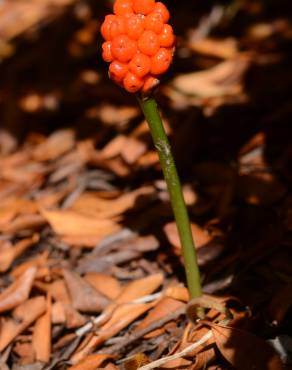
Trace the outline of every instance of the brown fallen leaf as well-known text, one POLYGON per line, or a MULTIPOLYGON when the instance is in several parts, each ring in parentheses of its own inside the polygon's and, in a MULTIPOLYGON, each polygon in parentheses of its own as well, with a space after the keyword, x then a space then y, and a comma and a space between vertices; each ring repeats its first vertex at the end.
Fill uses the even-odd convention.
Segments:
POLYGON ((105 159, 109 159, 115 157, 121 153, 122 148, 126 145, 127 141, 127 137, 124 135, 117 135, 107 144, 106 144, 100 152, 100 153, 105 159))
POLYGON ((86 215, 95 216, 93 217, 101 219, 112 218, 118 216, 122 214, 126 211, 134 208, 138 208, 137 200, 140 199, 139 206, 141 206, 143 197, 149 201, 149 197, 151 198, 155 197, 155 192, 153 187, 149 186, 145 186, 130 192, 123 194, 117 198, 111 199, 103 199, 98 197, 98 193, 83 193, 72 206, 72 208, 79 213, 86 215))
POLYGON ((91 272, 86 274, 85 273, 84 279, 90 284, 98 291, 100 292, 107 297, 114 300, 121 292, 121 287, 119 281, 115 278, 109 275, 101 273, 95 272, 91 272))
POLYGON ((278 355, 270 345, 262 339, 249 332, 234 328, 211 323, 207 324, 210 326, 218 348, 223 356, 238 370, 254 369, 261 370, 280 370, 284 368, 278 355))
POLYGON ((110 159, 115 157, 119 155, 123 158, 126 163, 131 165, 137 161, 137 159, 147 151, 147 144, 133 137, 127 137, 124 135, 117 135, 100 151, 100 155, 106 159, 110 159))
POLYGON ((33 214, 37 212, 38 208, 37 209, 37 204, 33 201, 25 199, 23 199, 19 197, 10 197, 12 198, 5 199, 1 202, 0 211, 0 225, 4 225, 11 221, 14 218, 19 214, 23 213, 25 211, 26 214, 33 214))
POLYGON ((206 366, 216 358, 216 351, 214 343, 212 346, 206 346, 207 348, 197 353, 195 357, 195 363, 191 366, 190 370, 198 370, 206 368, 206 366))
MULTIPOLYGON (((35 360, 35 356, 31 341, 23 341, 23 339, 19 340, 21 341, 17 341, 13 347, 13 352, 17 354, 21 359, 21 365, 24 365, 33 363, 35 360)), ((0 367, 1 369, 1 365, 0 367)))
POLYGON ((54 231, 58 234, 70 236, 78 236, 83 237, 94 236, 100 240, 113 233, 118 231, 121 227, 115 222, 108 219, 100 219, 91 217, 77 212, 73 210, 56 210, 54 211, 42 210, 42 213, 45 218, 50 224, 54 231))
POLYGON ((184 358, 180 358, 173 360, 169 361, 161 366, 161 368, 166 369, 182 369, 190 367, 190 366, 192 363, 191 361, 184 358))
POLYGON ((37 319, 34 328, 33 333, 32 342, 36 357, 36 360, 46 363, 48 363, 50 359, 51 351, 51 298, 48 294, 46 305, 46 313, 37 319))
POLYGON ((127 303, 144 296, 152 293, 162 284, 163 280, 163 274, 159 273, 158 274, 154 274, 141 279, 136 280, 132 282, 125 286, 120 294, 116 299, 114 303, 116 304, 127 303))
POLYGON ((242 80, 250 64, 250 59, 245 56, 239 56, 225 61, 224 61, 207 70, 180 75, 173 80, 172 84, 173 88, 179 91, 180 93, 191 96, 196 96, 202 98, 220 97, 226 95, 236 95, 241 93, 243 87, 242 80))
POLYGON ((109 304, 109 300, 102 294, 95 289, 88 283, 77 274, 68 270, 64 270, 63 272, 66 284, 68 288, 71 297, 72 303, 74 308, 83 312, 100 312, 109 304))
POLYGON ((192 36, 188 44, 191 49, 200 54, 212 56, 219 58, 226 59, 230 59, 236 57, 238 50, 237 42, 234 38, 220 39, 206 38, 200 39, 196 39, 192 40, 192 36))
POLYGON ((4 350, 13 340, 15 338, 25 330, 41 315, 45 312, 46 308, 46 302, 44 296, 38 296, 40 297, 33 298, 25 302, 20 305, 13 311, 13 315, 14 319, 9 319, 3 318, 5 317, 0 318, 0 352, 4 350))
POLYGON ((28 230, 36 230, 43 226, 46 222, 45 218, 41 215, 37 214, 22 214, 17 217, 7 224, 0 226, 0 231, 7 233, 14 234, 21 231, 28 230))
POLYGON ((77 364, 73 366, 69 367, 69 369, 67 370, 96 370, 96 368, 100 366, 104 361, 113 357, 112 355, 106 354, 92 354, 94 355, 90 355, 85 358, 77 364))
POLYGON ((39 239, 39 235, 38 234, 34 234, 31 238, 27 238, 20 241, 13 245, 10 245, 6 248, 1 248, 1 244, 0 247, 0 272, 4 272, 8 270, 15 259, 19 256, 25 251, 36 243, 37 243, 39 239))
POLYGON ((73 131, 69 129, 56 131, 52 134, 43 142, 34 148, 32 155, 36 160, 41 161, 53 160, 56 159, 72 149, 75 143, 75 136, 73 131))
POLYGON ((71 360, 74 365, 82 360, 108 339, 114 336, 140 316, 151 308, 157 303, 152 303, 145 304, 141 303, 134 304, 128 303, 122 304, 116 308, 113 312, 111 317, 99 330, 97 334, 92 336, 89 340, 85 339, 85 343, 81 343, 76 353, 72 356, 71 360))
MULTIPOLYGON (((185 305, 183 302, 167 297, 163 297, 158 303, 150 313, 135 327, 134 332, 134 333, 149 326, 152 323, 161 319, 168 314, 172 313, 179 309, 185 305)), ((151 338, 161 334, 165 330, 161 329, 157 329, 145 335, 145 338, 151 338)))
POLYGON ((49 285, 49 289, 48 290, 55 301, 60 302, 67 304, 69 304, 72 302, 71 301, 64 279, 58 279, 49 285))
POLYGON ((14 308, 23 302, 28 299, 34 279, 37 271, 35 267, 31 267, 24 272, 22 276, 21 276, 11 285, 3 291, 0 295, 0 313, 10 310, 14 308))
POLYGON ((59 238, 67 245, 68 245, 73 248, 91 249, 95 248, 98 243, 108 236, 109 235, 102 236, 102 234, 97 235, 60 235, 59 238))
MULTIPOLYGON (((191 227, 193 236, 196 248, 200 248, 209 243, 212 239, 212 238, 208 233, 208 232, 198 225, 193 223, 192 222, 191 227)), ((167 223, 164 227, 164 231, 170 243, 171 244, 176 248, 181 249, 180 245, 181 245, 177 229, 175 222, 167 223)))
POLYGON ((70 329, 77 328, 78 328, 86 323, 86 320, 84 316, 83 316, 69 304, 66 304, 61 302, 57 302, 52 305, 52 323, 55 324, 65 324, 66 328, 70 329))
MULTIPOLYGON (((112 363, 108 363, 103 369, 108 370, 119 370, 121 369, 112 363)), ((100 367, 97 369, 95 370, 99 370, 101 369, 100 367)))
POLYGON ((48 258, 49 254, 48 251, 44 251, 43 253, 39 254, 34 258, 24 262, 21 264, 16 266, 11 272, 11 276, 16 279, 20 277, 24 272, 33 267, 40 269, 46 267, 48 262, 48 258))
POLYGON ((132 137, 128 137, 127 140, 127 144, 123 146, 122 150, 121 151, 121 156, 127 164, 132 165, 144 154, 146 153, 147 149, 147 145, 146 143, 142 141, 132 137))
POLYGON ((189 294, 189 293, 187 288, 181 285, 175 285, 173 286, 169 286, 165 291, 165 295, 168 297, 170 297, 176 300, 179 300, 183 302, 188 302, 190 297, 189 294))
POLYGON ((136 107, 130 106, 115 106, 111 104, 102 104, 102 105, 98 107, 98 109, 96 113, 100 120, 101 120, 107 125, 119 125, 119 127, 123 124, 127 123, 130 120, 138 116, 139 115, 139 111, 136 107))
POLYGON ((52 304, 52 324, 64 324, 66 321, 65 311, 64 304, 60 302, 56 302, 52 304))

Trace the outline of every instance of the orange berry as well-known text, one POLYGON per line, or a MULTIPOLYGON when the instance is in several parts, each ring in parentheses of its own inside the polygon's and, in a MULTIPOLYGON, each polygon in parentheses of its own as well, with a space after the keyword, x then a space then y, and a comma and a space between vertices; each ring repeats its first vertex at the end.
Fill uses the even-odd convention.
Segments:
POLYGON ((112 23, 110 27, 110 33, 111 39, 113 39, 117 36, 123 34, 127 33, 126 32, 125 20, 124 17, 120 16, 115 16, 115 18, 112 23))
POLYGON ((155 54, 156 54, 159 49, 160 45, 159 42, 158 37, 153 31, 147 30, 146 29, 141 36, 138 41, 138 47, 141 52, 147 55, 151 56, 155 54))
POLYGON ((172 61, 173 55, 172 57, 172 53, 169 49, 161 48, 160 48, 158 52, 152 57, 151 72, 152 74, 157 75, 161 74, 167 71, 172 61))
POLYGON ((106 40, 110 40, 112 39, 111 34, 111 29, 112 23, 116 20, 116 16, 111 14, 106 16, 104 21, 101 26, 101 33, 104 39, 106 40))
POLYGON ((158 34, 162 32, 163 28, 164 25, 162 16, 160 13, 156 12, 151 12, 153 13, 148 14, 145 19, 145 29, 150 30, 158 34))
POLYGON ((159 2, 158 1, 155 5, 154 9, 153 11, 161 14, 162 16, 163 22, 166 23, 169 21, 170 15, 170 14, 167 8, 163 3, 159 2))
POLYGON ((121 82, 128 72, 128 69, 127 64, 119 62, 120 61, 114 61, 110 64, 109 69, 109 74, 110 78, 117 82, 121 82))
POLYGON ((128 14, 133 14, 133 7, 132 9, 133 1, 131 0, 116 0, 113 7, 114 12, 116 15, 125 16, 130 15, 128 14))
POLYGON ((146 15, 152 12, 155 6, 155 0, 133 0, 133 8, 136 13, 146 15))
POLYGON ((141 89, 143 85, 143 80, 142 80, 133 73, 129 72, 128 72, 123 81, 124 88, 129 92, 134 93, 141 89))
POLYGON ((138 15, 131 15, 126 21, 126 31, 128 36, 133 39, 136 40, 141 36, 144 30, 144 21, 142 17, 138 15))
POLYGON ((145 81, 143 86, 142 90, 144 93, 148 92, 152 90, 160 83, 159 79, 156 78, 150 75, 146 77, 144 81, 145 81))
POLYGON ((172 27, 168 24, 164 24, 163 27, 162 32, 160 33, 158 37, 160 44, 160 46, 165 47, 170 47, 174 45, 175 41, 175 36, 174 36, 172 27))
POLYGON ((142 78, 147 74, 149 73, 151 66, 151 58, 141 53, 137 53, 132 59, 129 64, 129 70, 134 73, 137 77, 142 78))
POLYGON ((137 51, 137 49, 136 42, 131 39, 126 35, 120 35, 116 37, 115 37, 112 42, 112 53, 114 57, 115 58, 119 61, 123 63, 128 62, 134 55, 137 51))
POLYGON ((112 62, 113 58, 112 51, 112 43, 109 41, 107 41, 102 44, 102 58, 107 62, 112 62))

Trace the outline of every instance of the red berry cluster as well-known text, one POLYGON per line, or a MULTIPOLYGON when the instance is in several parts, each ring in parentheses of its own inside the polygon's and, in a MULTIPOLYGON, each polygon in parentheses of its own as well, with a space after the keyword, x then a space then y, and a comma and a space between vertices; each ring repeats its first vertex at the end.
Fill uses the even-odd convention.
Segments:
POLYGON ((114 4, 114 14, 107 15, 101 27, 101 33, 106 41, 102 45, 103 52, 102 55, 104 60, 110 63, 109 70, 109 77, 128 91, 133 93, 139 91, 148 92, 159 83, 158 76, 166 72, 172 62, 175 40, 172 27, 167 23, 170 17, 169 12, 163 3, 152 0, 116 0, 114 4))

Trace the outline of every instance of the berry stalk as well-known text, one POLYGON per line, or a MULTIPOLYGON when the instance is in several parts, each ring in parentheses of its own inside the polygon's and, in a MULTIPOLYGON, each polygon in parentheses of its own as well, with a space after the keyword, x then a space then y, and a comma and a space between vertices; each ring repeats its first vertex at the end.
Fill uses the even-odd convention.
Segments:
MULTIPOLYGON (((175 218, 181 243, 185 266, 185 270, 188 288, 191 298, 199 297, 202 293, 200 279, 200 275, 197 261, 196 252, 192 235, 189 218, 182 192, 180 182, 168 139, 166 135, 154 96, 150 95, 145 97, 138 97, 138 101, 143 112, 150 129, 154 144, 157 150, 159 157, 162 170, 166 181, 175 218)), ((198 316, 202 316, 202 312, 198 312, 198 316)))

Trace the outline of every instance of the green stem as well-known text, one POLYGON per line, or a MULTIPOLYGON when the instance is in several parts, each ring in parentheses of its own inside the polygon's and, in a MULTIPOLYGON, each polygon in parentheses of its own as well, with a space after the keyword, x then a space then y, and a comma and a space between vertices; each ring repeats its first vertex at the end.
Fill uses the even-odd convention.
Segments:
POLYGON ((154 143, 159 155, 161 167, 166 181, 175 218, 182 247, 187 283, 191 299, 198 297, 202 294, 200 279, 200 276, 194 244, 188 215, 181 188, 180 182, 173 157, 171 151, 170 145, 163 126, 156 102, 153 96, 147 96, 149 97, 138 98, 139 103, 147 121, 151 132, 154 143))

